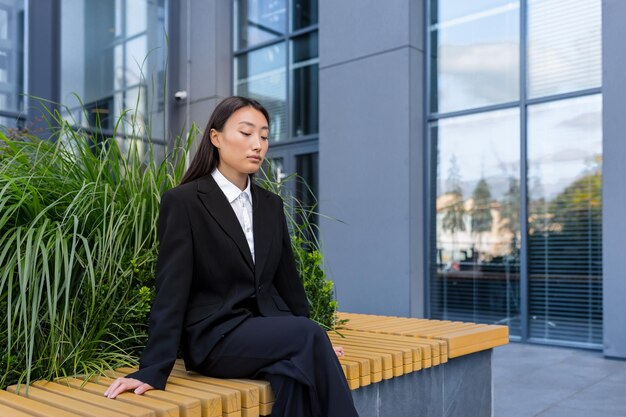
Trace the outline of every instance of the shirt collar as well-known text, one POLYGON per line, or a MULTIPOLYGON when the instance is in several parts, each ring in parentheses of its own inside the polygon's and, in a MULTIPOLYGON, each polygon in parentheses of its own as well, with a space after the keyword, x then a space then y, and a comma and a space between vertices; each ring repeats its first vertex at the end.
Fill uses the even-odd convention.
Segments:
POLYGON ((225 195, 230 204, 236 199, 243 193, 247 194, 250 202, 252 202, 252 198, 250 188, 250 180, 248 176, 246 188, 242 191, 235 185, 231 182, 216 168, 215 168, 211 174, 217 184, 225 195))

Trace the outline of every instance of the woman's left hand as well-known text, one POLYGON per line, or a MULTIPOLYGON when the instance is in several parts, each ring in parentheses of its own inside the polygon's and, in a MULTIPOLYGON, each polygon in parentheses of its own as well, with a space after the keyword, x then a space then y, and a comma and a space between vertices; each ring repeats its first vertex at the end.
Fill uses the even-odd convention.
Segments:
POLYGON ((344 356, 345 353, 343 347, 339 346, 333 346, 333 348, 337 356, 340 357, 344 356))

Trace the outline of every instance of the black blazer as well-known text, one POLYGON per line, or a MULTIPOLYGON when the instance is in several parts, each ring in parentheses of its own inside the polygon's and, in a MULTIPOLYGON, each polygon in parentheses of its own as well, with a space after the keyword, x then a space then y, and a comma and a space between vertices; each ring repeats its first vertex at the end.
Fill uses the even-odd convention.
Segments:
POLYGON ((309 317, 309 307, 303 286, 298 276, 290 244, 290 240, 280 197, 255 185, 251 185, 255 258, 254 263, 243 231, 229 202, 210 174, 164 192, 161 200, 158 230, 160 246, 156 270, 156 293, 150 316, 148 342, 141 357, 139 370, 128 375, 163 390, 177 356, 179 341, 187 368, 191 369, 204 361, 216 342, 252 314, 240 304, 255 295, 260 314, 264 316, 298 315, 309 317))

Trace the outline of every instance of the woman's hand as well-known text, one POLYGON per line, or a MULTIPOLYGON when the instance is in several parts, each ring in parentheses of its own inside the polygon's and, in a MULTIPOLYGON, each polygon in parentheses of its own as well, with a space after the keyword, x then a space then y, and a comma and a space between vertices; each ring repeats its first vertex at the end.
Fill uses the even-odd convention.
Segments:
POLYGON ((149 390, 154 389, 152 386, 136 379, 130 378, 120 377, 115 380, 107 389, 103 395, 113 400, 117 395, 129 390, 134 390, 134 393, 140 395, 149 390))
POLYGON ((333 346, 333 348, 337 356, 340 357, 344 356, 345 353, 343 347, 339 346, 333 346))

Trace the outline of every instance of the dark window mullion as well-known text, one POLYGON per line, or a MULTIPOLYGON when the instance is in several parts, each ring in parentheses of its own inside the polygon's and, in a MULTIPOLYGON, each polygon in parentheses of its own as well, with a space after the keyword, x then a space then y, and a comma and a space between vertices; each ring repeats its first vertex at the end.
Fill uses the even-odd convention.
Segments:
POLYGON ((521 193, 519 210, 520 230, 520 316, 520 339, 524 342, 528 341, 529 331, 529 310, 530 306, 529 299, 528 230, 528 199, 527 176, 528 172, 527 159, 527 52, 527 0, 520 0, 520 46, 519 50, 520 68, 519 76, 520 90, 520 190, 521 193))

